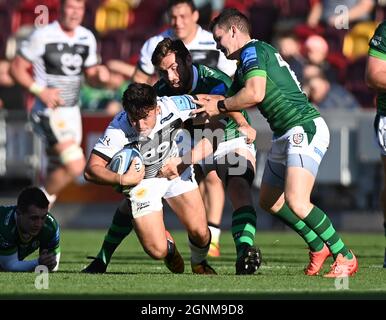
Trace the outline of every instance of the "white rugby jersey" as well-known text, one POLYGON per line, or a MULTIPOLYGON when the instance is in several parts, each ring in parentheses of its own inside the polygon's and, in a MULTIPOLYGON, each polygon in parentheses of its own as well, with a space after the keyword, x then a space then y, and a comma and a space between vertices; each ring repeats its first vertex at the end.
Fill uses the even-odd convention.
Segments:
POLYGON ((97 64, 96 40, 91 31, 79 25, 75 30, 74 36, 70 37, 62 31, 58 20, 43 27, 37 29, 33 32, 28 40, 22 43, 19 53, 33 64, 35 80, 39 85, 46 87, 52 87, 60 89, 60 94, 65 102, 65 107, 71 107, 79 104, 79 95, 84 68, 90 67, 97 64))
POLYGON ((116 115, 107 128, 94 147, 92 152, 109 162, 113 156, 127 145, 138 146, 145 165, 145 178, 151 178, 155 177, 165 161, 171 157, 181 156, 191 149, 191 139, 188 133, 181 129, 183 122, 191 117, 191 111, 197 107, 192 101, 192 97, 187 95, 181 96, 163 97, 157 98, 157 103, 160 107, 160 114, 158 114, 155 126, 147 138, 139 137, 137 131, 133 128, 128 120, 125 110, 116 115))
MULTIPOLYGON (((216 49, 216 42, 214 41, 212 33, 205 30, 199 26, 195 37, 191 43, 185 45, 190 52, 194 63, 206 65, 210 67, 219 69, 228 75, 233 76, 236 69, 236 60, 228 60, 222 52, 216 49)), ((138 66, 143 72, 149 75, 152 75, 156 72, 151 60, 152 55, 158 43, 166 38, 177 39, 172 29, 168 29, 160 34, 149 38, 144 44, 141 50, 138 66)))

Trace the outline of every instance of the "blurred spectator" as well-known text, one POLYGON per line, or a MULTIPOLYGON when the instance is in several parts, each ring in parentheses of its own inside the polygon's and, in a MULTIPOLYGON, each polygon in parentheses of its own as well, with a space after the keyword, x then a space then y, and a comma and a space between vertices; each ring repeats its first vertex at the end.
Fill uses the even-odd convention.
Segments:
POLYGON ((290 66, 290 67, 295 73, 298 79, 302 83, 303 81, 303 70, 306 62, 305 58, 301 55, 301 46, 295 35, 289 34, 285 34, 278 37, 277 44, 278 50, 284 59, 290 66))
POLYGON ((330 82, 336 82, 338 77, 336 72, 330 64, 327 59, 329 52, 329 47, 327 41, 323 37, 316 35, 312 35, 305 40, 304 46, 304 50, 306 59, 309 64, 313 64, 318 66, 326 76, 330 82))
POLYGON ((236 62, 228 60, 222 52, 216 48, 216 44, 211 33, 205 30, 198 24, 199 14, 192 0, 169 0, 168 9, 171 27, 160 34, 150 38, 146 41, 141 50, 140 58, 133 76, 133 82, 139 82, 153 84, 155 80, 155 69, 151 62, 151 56, 157 44, 165 38, 181 39, 192 54, 193 62, 207 65, 210 67, 215 67, 231 76, 234 74, 236 67, 236 62))
POLYGON ((349 110, 361 108, 353 95, 343 87, 336 83, 331 83, 322 75, 317 75, 310 79, 306 82, 303 88, 308 95, 311 102, 318 106, 320 110, 349 110))
POLYGON ((322 23, 327 26, 340 28, 341 30, 347 18, 350 24, 360 21, 366 21, 371 20, 372 11, 375 5, 375 0, 319 0, 311 9, 306 23, 311 27, 314 28, 322 23), (348 7, 348 18, 346 15, 346 11, 342 10, 344 7, 348 7))
POLYGON ((122 74, 119 70, 119 64, 107 62, 107 66, 110 72, 110 80, 108 84, 103 88, 98 88, 92 87, 88 85, 83 85, 81 89, 81 93, 80 97, 81 101, 82 111, 100 111, 110 116, 113 116, 122 110, 121 98, 129 83, 122 74))
POLYGON ((23 88, 14 81, 10 74, 10 62, 6 60, 0 60, 0 109, 15 110, 25 110, 25 97, 23 88))
POLYGON ((204 29, 208 30, 208 28, 210 21, 220 13, 224 6, 224 4, 225 0, 194 0, 194 3, 199 12, 199 17, 198 24, 202 26, 204 29))

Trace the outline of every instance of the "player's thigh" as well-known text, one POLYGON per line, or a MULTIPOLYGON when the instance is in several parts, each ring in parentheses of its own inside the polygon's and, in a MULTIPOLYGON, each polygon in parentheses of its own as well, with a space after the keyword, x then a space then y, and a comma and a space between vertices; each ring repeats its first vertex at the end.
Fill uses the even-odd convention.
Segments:
POLYGON ((165 257, 167 253, 167 244, 162 210, 160 211, 155 211, 148 214, 133 219, 133 225, 139 240, 141 243, 145 251, 151 256, 156 259, 161 259, 165 257))
POLYGON ((233 178, 241 178, 247 181, 249 185, 252 185, 254 179, 255 173, 256 157, 255 159, 256 152, 253 144, 248 144, 245 142, 245 138, 237 138, 229 141, 220 143, 220 144, 215 154, 215 162, 218 175, 228 190, 229 181, 233 178))
POLYGON ((178 217, 181 222, 185 227, 189 233, 197 234, 203 236, 207 233, 207 222, 205 210, 203 201, 198 189, 197 187, 196 189, 189 191, 174 197, 171 197, 166 199, 169 205, 178 217))
POLYGON ((283 206, 285 201, 283 188, 277 186, 268 182, 269 180, 265 182, 263 181, 260 188, 259 197, 259 206, 264 210, 271 213, 275 213, 279 211, 283 206))

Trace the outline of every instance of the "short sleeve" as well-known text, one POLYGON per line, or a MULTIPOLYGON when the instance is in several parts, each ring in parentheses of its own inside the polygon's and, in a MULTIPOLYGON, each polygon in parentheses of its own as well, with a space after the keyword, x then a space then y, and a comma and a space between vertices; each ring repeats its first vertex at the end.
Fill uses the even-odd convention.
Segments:
POLYGON ((369 43, 369 55, 383 60, 386 60, 386 23, 381 23, 377 28, 372 38, 369 43))
POLYGON ((31 62, 33 62, 43 55, 45 51, 45 43, 43 39, 42 38, 42 33, 40 29, 36 29, 30 36, 27 40, 22 41, 21 46, 19 50, 19 54, 26 59, 31 62))

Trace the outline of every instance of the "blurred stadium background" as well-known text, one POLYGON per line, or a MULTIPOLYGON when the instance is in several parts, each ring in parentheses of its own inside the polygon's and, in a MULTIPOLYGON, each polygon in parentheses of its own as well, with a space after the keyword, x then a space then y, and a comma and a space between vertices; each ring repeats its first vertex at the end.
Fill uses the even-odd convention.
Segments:
MULTIPOLYGON (((321 21, 315 26, 310 19, 310 14, 320 0, 227 0, 223 1, 196 1, 200 11, 200 24, 206 28, 213 12, 222 7, 236 7, 250 16, 254 38, 269 42, 278 47, 298 76, 313 102, 318 105, 331 130, 331 147, 321 167, 313 195, 314 202, 329 213, 338 229, 348 231, 381 231, 383 219, 378 201, 382 179, 380 158, 373 139, 374 95, 364 84, 364 72, 369 41, 378 23, 384 19, 386 14, 386 1, 374 0, 370 10, 355 21, 350 21, 349 29, 337 29, 321 21), (312 73, 311 67, 318 63, 318 59, 313 61, 313 48, 323 55, 318 67, 323 71, 325 83, 314 83, 306 70, 312 73)), ((27 120, 27 113, 32 103, 32 98, 9 79, 7 65, 14 56, 19 45, 32 31, 38 14, 37 6, 44 5, 49 8, 49 22, 58 18, 59 0, 0 0, 0 204, 11 204, 22 187, 32 184, 40 184, 46 161, 40 140, 34 136, 27 120)), ((137 61, 140 49, 147 38, 167 28, 166 0, 89 0, 83 25, 93 31, 97 38, 101 62, 105 64, 112 60, 120 60, 134 66, 137 61)), ((111 188, 92 185, 80 179, 62 192, 52 212, 64 228, 107 228, 120 196, 111 188)), ((86 86, 82 90, 83 134, 83 147, 87 156, 96 140, 110 120, 113 112, 107 107, 111 101, 119 102, 119 90, 128 83, 129 79, 121 77, 117 86, 99 94, 86 86), (91 95, 99 98, 90 100, 91 95)), ((258 152, 257 174, 254 184, 257 198, 265 158, 270 145, 270 131, 265 121, 254 112, 250 112, 258 133, 256 144, 258 152)), ((258 229, 284 229, 282 224, 271 219, 259 209, 258 216, 258 229)), ((172 229, 181 227, 172 213, 166 212, 166 225, 172 229)), ((228 203, 222 224, 225 229, 231 226, 231 210, 228 203)))

